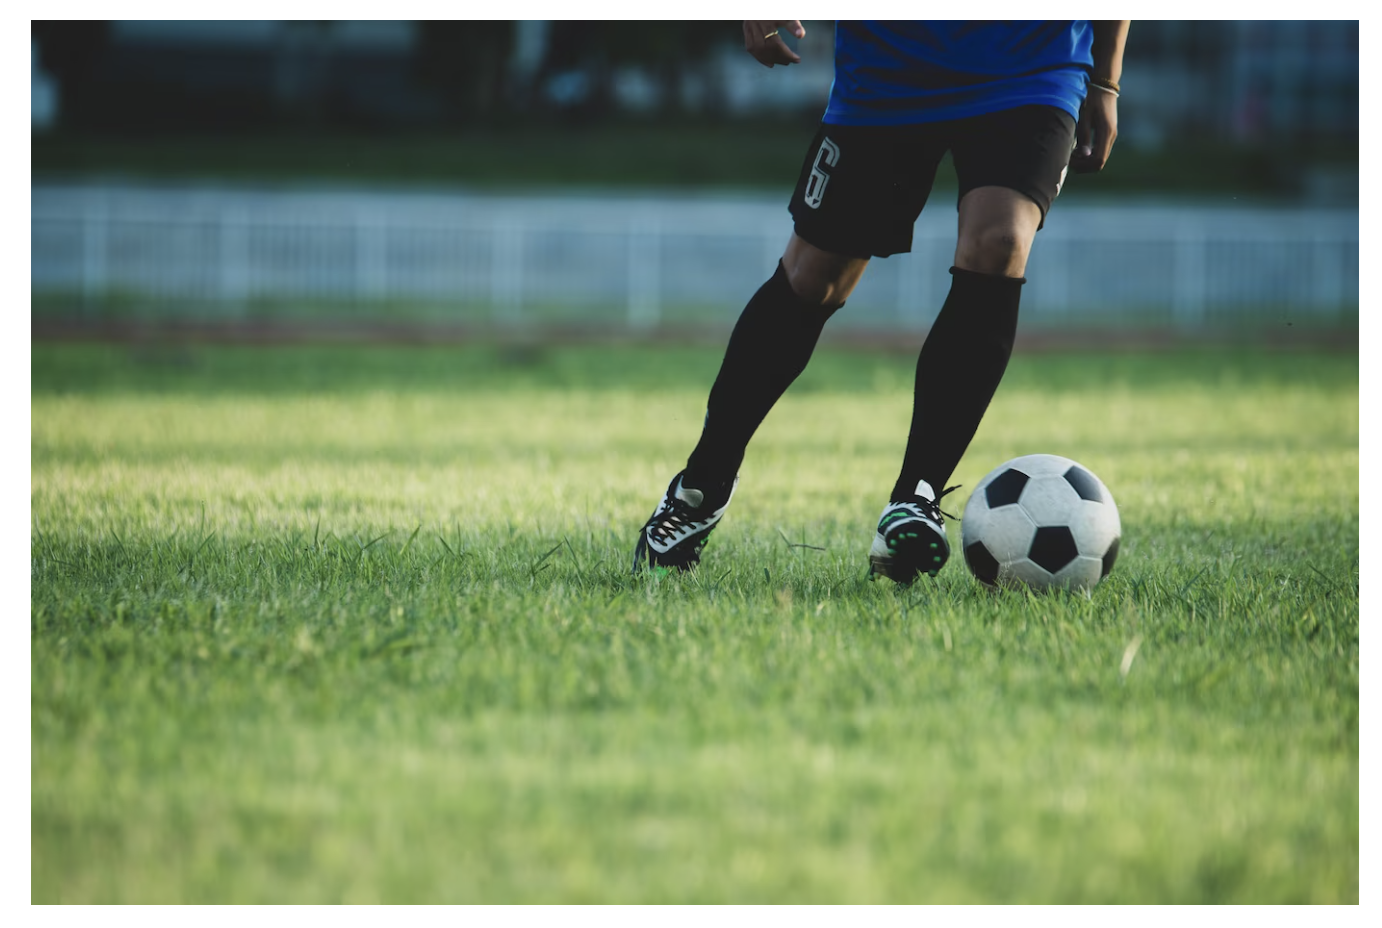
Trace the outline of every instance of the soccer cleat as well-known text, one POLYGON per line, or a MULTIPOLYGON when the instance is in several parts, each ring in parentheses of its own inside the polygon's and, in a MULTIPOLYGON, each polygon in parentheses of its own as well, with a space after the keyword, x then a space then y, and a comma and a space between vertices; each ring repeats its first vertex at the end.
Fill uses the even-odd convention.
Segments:
POLYGON ((702 490, 684 486, 685 470, 673 478, 662 500, 650 518, 641 529, 633 558, 633 571, 636 575, 642 567, 666 567, 686 571, 695 566, 710 534, 729 505, 738 482, 737 475, 729 485, 722 499, 708 499, 702 490))
MULTIPOLYGON (((919 481, 915 496, 889 502, 882 512, 870 553, 870 575, 879 574, 902 584, 910 584, 920 572, 935 576, 948 559, 949 551, 942 513, 932 487, 925 481, 919 481)), ((953 487, 944 491, 941 496, 952 491, 953 487)))

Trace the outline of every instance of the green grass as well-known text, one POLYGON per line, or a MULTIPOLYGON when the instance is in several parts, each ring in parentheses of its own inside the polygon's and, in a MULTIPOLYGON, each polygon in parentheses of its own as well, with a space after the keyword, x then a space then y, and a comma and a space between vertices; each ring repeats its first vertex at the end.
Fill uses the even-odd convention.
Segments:
POLYGON ((31 420, 31 882, 33 902, 374 901, 1357 902, 1359 893, 1359 412, 1357 356, 1258 352, 1019 356, 958 473, 952 512, 988 469, 1015 455, 1043 450, 1076 458, 1099 474, 1120 503, 1125 539, 1115 572, 1089 596, 989 594, 957 563, 909 589, 864 581, 866 547, 900 456, 910 405, 911 358, 823 351, 761 429, 743 469, 739 495, 696 575, 631 579, 626 568, 635 531, 695 439, 718 349, 242 349, 63 346, 33 344, 31 420))
POLYGON ((31 162, 34 175, 50 179, 102 175, 154 178, 216 178, 247 182, 303 181, 482 185, 487 189, 582 185, 605 187, 648 186, 785 188, 785 199, 818 123, 818 114, 808 117, 773 119, 765 126, 714 122, 666 125, 631 123, 583 126, 548 123, 441 134, 301 135, 239 133, 232 137, 190 135, 138 138, 62 134, 33 137, 31 162))
MULTIPOLYGON (((160 179, 192 178, 265 183, 295 182, 476 185, 485 189, 587 186, 602 188, 649 187, 699 189, 748 188, 780 191, 785 201, 819 121, 820 109, 740 120, 708 120, 683 117, 641 118, 579 124, 548 120, 512 125, 474 126, 446 133, 238 133, 115 136, 97 133, 34 134, 30 140, 31 173, 36 180, 56 181, 95 176, 160 179)), ((1244 197, 1275 199, 1299 197, 1301 177, 1311 169, 1357 169, 1357 144, 1321 143, 1317 138, 1299 146, 1278 138, 1273 145, 1253 147, 1189 137, 1157 151, 1119 142, 1106 169, 1096 177, 1073 178, 1061 198, 1131 191, 1182 194, 1222 201, 1244 197)), ((953 189, 956 182, 947 157, 938 175, 938 188, 953 189)))

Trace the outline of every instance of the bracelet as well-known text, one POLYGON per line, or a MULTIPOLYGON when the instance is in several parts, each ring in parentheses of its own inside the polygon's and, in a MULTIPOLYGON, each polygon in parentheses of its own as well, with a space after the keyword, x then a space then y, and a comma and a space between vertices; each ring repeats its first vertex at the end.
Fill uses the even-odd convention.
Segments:
POLYGON ((1117 95, 1121 89, 1118 82, 1108 78, 1092 77, 1089 80, 1091 84, 1100 88, 1111 92, 1117 95))
POLYGON ((1120 96, 1119 92, 1097 83, 1091 83, 1090 86, 1105 93, 1113 95, 1115 98, 1120 96))

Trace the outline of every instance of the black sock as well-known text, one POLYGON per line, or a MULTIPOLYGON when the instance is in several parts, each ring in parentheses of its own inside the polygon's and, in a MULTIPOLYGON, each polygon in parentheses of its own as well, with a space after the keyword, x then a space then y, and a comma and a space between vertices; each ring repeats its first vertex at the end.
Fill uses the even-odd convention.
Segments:
POLYGON ((914 496, 918 481, 926 480, 937 494, 941 493, 976 432, 1008 364, 1016 329, 1021 288, 1026 279, 991 276, 951 267, 952 288, 920 352, 917 365, 912 420, 902 468, 891 497, 892 501, 914 496))
POLYGON ((735 478, 752 435, 772 407, 807 365, 825 323, 834 310, 805 302, 792 289, 780 261, 775 273, 748 302, 731 334, 721 367, 710 392, 702 436, 688 460, 686 485, 701 488, 724 486, 735 478))

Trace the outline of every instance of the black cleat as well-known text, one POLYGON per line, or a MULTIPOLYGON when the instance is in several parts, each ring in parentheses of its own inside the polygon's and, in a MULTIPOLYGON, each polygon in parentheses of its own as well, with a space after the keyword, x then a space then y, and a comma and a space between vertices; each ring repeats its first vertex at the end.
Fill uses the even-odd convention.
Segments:
POLYGON ((916 496, 890 502, 883 510, 870 552, 870 575, 882 575, 900 584, 910 584, 920 572, 935 576, 949 558, 949 547, 942 514, 933 490, 926 481, 917 484, 916 496))
POLYGON ((645 567, 662 567, 685 571, 695 566, 710 534, 727 508, 737 486, 738 476, 715 498, 708 498, 704 491, 683 485, 684 471, 674 477, 658 507, 641 529, 633 557, 633 570, 635 574, 645 567))

